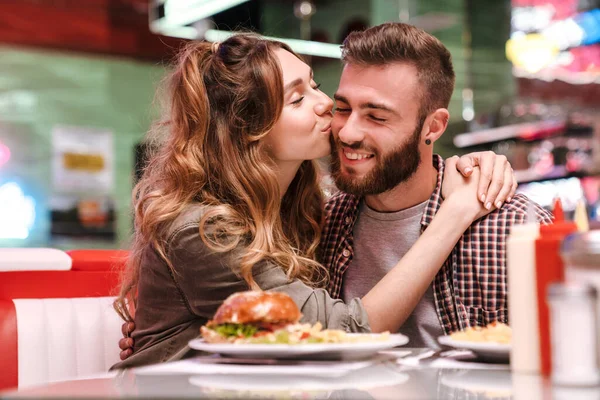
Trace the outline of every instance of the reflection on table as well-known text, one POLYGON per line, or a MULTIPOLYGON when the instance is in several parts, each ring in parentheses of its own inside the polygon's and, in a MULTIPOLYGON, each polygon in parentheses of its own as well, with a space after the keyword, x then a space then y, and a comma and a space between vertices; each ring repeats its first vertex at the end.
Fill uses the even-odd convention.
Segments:
MULTIPOLYGON (((399 349, 387 352, 372 362, 357 368, 346 365, 344 374, 327 374, 251 373, 255 365, 248 365, 234 374, 226 373, 215 373, 208 369, 202 370, 209 373, 186 373, 186 367, 196 366, 200 372, 204 361, 184 360, 187 364, 181 362, 165 364, 156 369, 121 371, 87 379, 57 383, 35 388, 28 388, 3 394, 2 398, 87 397, 91 396, 107 398, 124 397, 147 397, 243 399, 430 399, 438 398, 461 399, 570 399, 583 400, 600 399, 600 388, 569 388, 553 387, 548 381, 536 376, 512 375, 507 365, 477 363, 472 360, 435 363, 428 359, 414 365, 401 364, 397 360, 420 355, 428 349, 399 349), (434 366, 441 365, 445 368, 438 368, 434 366)), ((218 365, 223 367, 228 363, 218 365)))

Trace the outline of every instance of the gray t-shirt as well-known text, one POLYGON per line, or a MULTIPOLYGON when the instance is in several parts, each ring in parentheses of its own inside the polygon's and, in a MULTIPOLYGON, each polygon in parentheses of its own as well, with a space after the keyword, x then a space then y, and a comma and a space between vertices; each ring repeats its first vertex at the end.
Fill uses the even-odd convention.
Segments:
MULTIPOLYGON (((369 208, 363 201, 360 206, 359 214, 353 230, 354 240, 354 253, 353 258, 344 276, 342 295, 345 302, 354 298, 361 298, 398 263, 420 236, 422 214, 426 207, 427 201, 407 209, 390 213, 381 213, 369 208)), ((436 338, 444 334, 437 315, 434 302, 432 284, 426 292, 399 331, 410 338, 409 347, 422 347, 439 348, 436 338)))

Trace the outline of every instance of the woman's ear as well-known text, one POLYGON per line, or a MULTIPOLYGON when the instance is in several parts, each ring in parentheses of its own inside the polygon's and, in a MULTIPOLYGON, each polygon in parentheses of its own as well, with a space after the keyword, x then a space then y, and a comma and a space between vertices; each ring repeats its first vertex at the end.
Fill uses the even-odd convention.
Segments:
POLYGON ((425 122, 425 126, 427 127, 423 140, 428 140, 432 143, 439 139, 446 129, 448 125, 449 119, 449 113, 447 109, 443 108, 439 108, 432 113, 428 116, 425 122))

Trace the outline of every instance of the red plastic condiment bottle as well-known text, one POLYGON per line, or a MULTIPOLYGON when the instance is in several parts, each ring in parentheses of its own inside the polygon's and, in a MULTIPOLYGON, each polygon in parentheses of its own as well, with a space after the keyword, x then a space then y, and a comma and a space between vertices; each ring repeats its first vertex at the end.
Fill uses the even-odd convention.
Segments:
POLYGON ((565 276, 564 266, 560 254, 560 246, 564 238, 568 235, 577 231, 577 225, 573 222, 564 220, 564 214, 560 200, 556 199, 554 205, 554 223, 550 225, 544 225, 540 226, 540 234, 535 244, 536 254, 536 277, 540 341, 541 373, 544 376, 550 376, 552 367, 551 362, 551 346, 549 313, 549 309, 546 298, 548 286, 552 283, 557 282, 564 282, 565 276))

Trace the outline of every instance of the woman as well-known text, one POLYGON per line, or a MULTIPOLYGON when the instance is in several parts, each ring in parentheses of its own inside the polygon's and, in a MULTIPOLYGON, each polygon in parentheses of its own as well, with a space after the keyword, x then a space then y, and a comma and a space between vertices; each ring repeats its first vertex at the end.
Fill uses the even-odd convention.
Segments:
MULTIPOLYGON (((125 320, 132 321, 131 309, 135 309, 134 354, 115 368, 124 368, 182 358, 187 350, 187 342, 199 335, 199 329, 229 294, 250 288, 283 291, 290 295, 300 307, 306 322, 320 322, 327 328, 337 328, 355 332, 377 330, 378 320, 369 320, 369 315, 382 315, 381 297, 391 294, 376 285, 363 300, 355 299, 347 304, 331 298, 321 287, 328 275, 315 259, 323 218, 323 197, 318 184, 319 176, 314 160, 330 154, 329 135, 333 104, 312 79, 303 78, 308 67, 284 44, 245 34, 232 37, 220 44, 193 43, 185 48, 168 82, 170 99, 168 120, 159 125, 168 132, 134 191, 136 232, 129 262, 115 307, 125 320)), ((433 222, 410 251, 413 268, 418 269, 420 264, 440 266, 464 230, 485 211, 476 198, 476 180, 464 184, 455 168, 447 168, 445 200, 433 222)), ((402 261, 385 277, 399 282, 395 301, 403 301, 403 282, 395 276, 395 271, 406 267, 402 261)), ((398 329, 404 316, 391 324, 398 329)))

